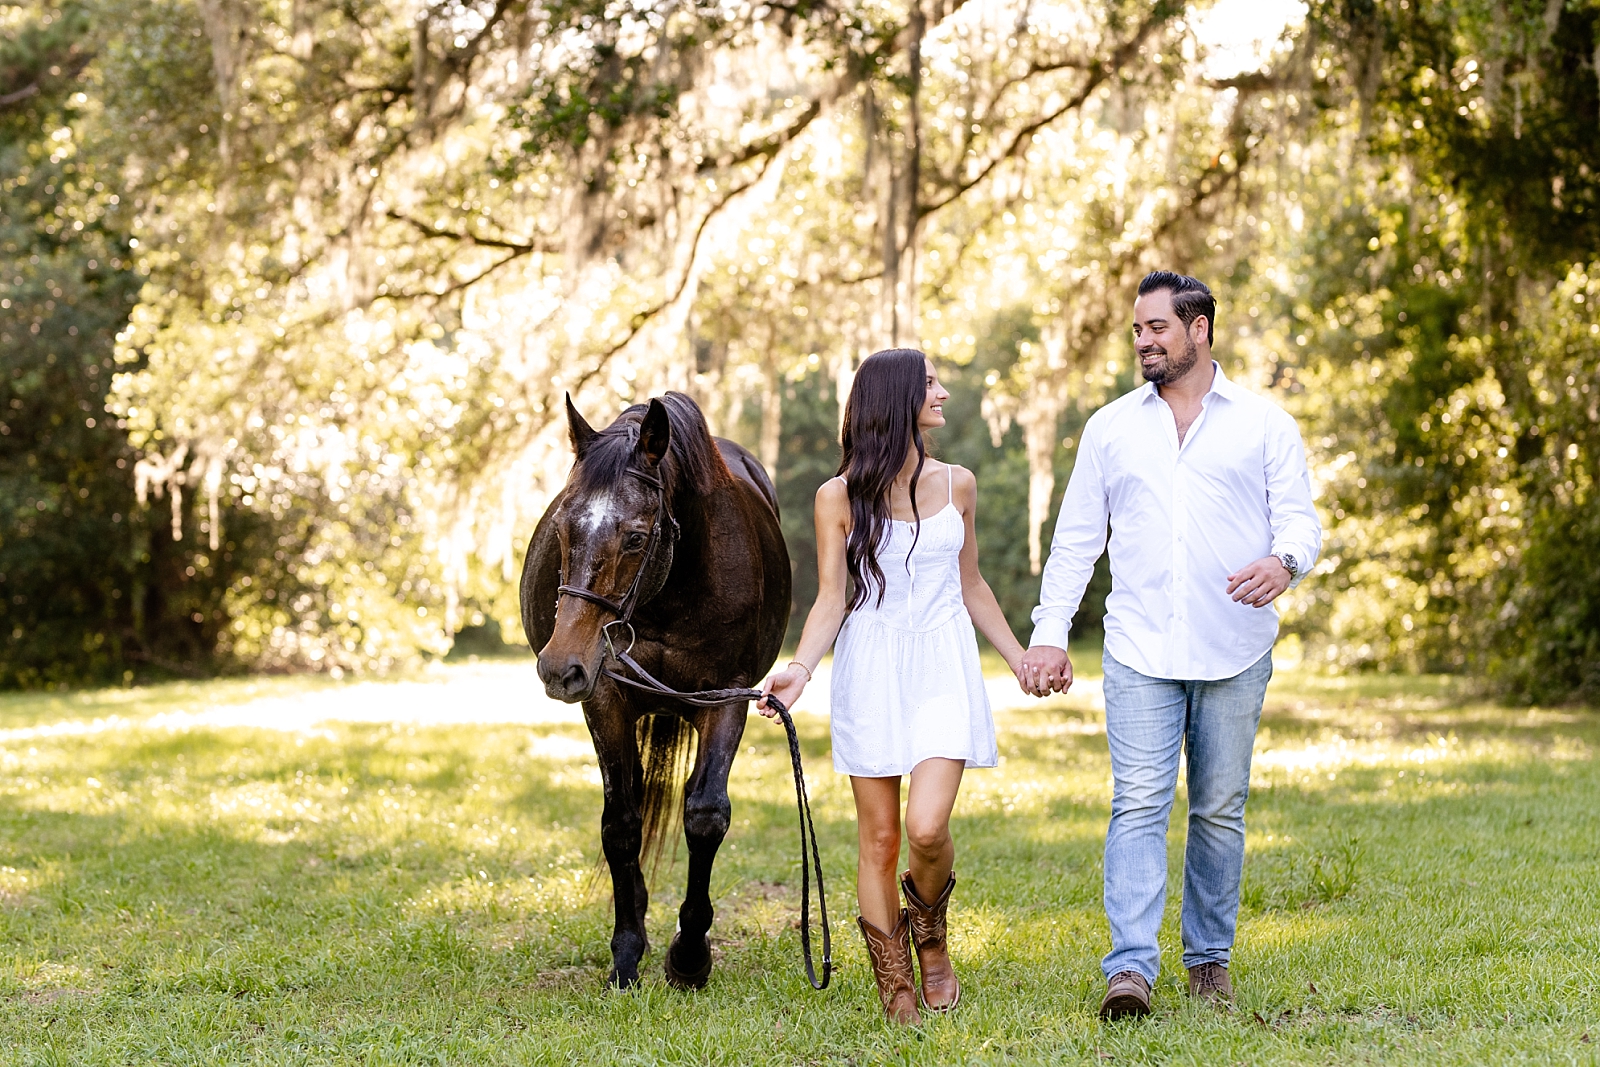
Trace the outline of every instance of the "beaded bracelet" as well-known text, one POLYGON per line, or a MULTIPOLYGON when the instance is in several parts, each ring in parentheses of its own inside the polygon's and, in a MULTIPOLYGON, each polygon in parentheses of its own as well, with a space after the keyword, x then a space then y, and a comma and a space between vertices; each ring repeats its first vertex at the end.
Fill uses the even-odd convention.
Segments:
POLYGON ((788 665, 796 665, 801 666, 802 670, 806 673, 808 683, 813 680, 813 675, 811 670, 802 662, 798 660, 791 660, 788 665))

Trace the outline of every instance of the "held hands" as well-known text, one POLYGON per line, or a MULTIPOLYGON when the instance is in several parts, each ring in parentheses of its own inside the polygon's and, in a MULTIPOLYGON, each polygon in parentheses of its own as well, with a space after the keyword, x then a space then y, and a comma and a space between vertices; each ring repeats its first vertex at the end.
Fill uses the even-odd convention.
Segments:
POLYGON ((1073 669, 1067 653, 1063 648, 1046 645, 1041 645, 1029 649, 1014 668, 1014 672, 1023 691, 1037 697, 1043 697, 1055 692, 1067 692, 1073 681, 1073 669))
POLYGON ((768 705, 765 698, 765 694, 772 694, 788 708, 792 709, 802 693, 810 678, 803 665, 792 662, 781 671, 770 676, 762 686, 763 697, 756 704, 757 712, 770 719, 777 717, 777 709, 768 705))
MULTIPOLYGON (((1041 645, 1029 649, 1012 668, 1023 691, 1037 697, 1068 691, 1074 679, 1072 665, 1065 650, 1055 646, 1041 645)), ((1252 563, 1228 576, 1228 590, 1233 600, 1258 608, 1267 606, 1287 589, 1291 580, 1290 572, 1276 556, 1269 556, 1252 563)))
POLYGON ((1269 604, 1287 589, 1291 580, 1290 572, 1276 556, 1268 556, 1251 563, 1228 576, 1228 590, 1233 600, 1259 609, 1269 604))

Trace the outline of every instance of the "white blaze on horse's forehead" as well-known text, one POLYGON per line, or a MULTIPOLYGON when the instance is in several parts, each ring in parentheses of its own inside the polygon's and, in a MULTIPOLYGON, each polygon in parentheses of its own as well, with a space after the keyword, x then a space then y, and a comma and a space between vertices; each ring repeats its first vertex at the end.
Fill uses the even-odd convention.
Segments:
POLYGON ((580 520, 590 533, 596 532, 609 521, 613 521, 614 511, 617 502, 613 493, 608 491, 594 493, 585 504, 580 520))

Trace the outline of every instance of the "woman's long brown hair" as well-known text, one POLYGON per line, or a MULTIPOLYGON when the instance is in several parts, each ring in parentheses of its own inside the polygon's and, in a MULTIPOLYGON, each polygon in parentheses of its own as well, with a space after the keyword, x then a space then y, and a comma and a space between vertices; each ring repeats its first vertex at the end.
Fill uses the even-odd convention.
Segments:
POLYGON ((842 459, 837 473, 845 477, 853 527, 846 546, 846 564, 854 588, 848 606, 852 611, 866 602, 876 588, 876 604, 881 606, 887 586, 877 555, 891 521, 890 492, 894 477, 904 465, 908 442, 915 447, 918 457, 911 484, 911 499, 916 528, 912 547, 921 533, 915 490, 927 455, 917 420, 926 398, 926 355, 917 349, 899 348, 874 352, 858 367, 846 405, 842 434, 842 459))

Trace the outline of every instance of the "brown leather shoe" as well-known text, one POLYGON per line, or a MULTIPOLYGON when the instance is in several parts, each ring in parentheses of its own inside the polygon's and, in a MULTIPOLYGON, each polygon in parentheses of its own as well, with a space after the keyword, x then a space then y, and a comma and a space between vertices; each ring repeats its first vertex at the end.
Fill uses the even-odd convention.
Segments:
POLYGON ((1231 1002, 1233 995, 1230 977, 1226 966, 1215 962, 1207 962, 1188 968, 1188 987, 1190 996, 1218 1003, 1231 1002))
POLYGON ((894 931, 886 933, 858 915, 858 922, 866 942, 880 1000, 886 1017, 889 1021, 909 1025, 919 1025, 922 1021, 917 1008, 907 911, 901 910, 894 931))
POLYGON ((923 903, 915 889, 909 869, 902 875, 901 886, 907 906, 912 942, 916 949, 920 980, 919 995, 922 1007, 933 1012, 949 1011, 959 1003, 960 987, 948 953, 946 911, 955 880, 953 872, 937 900, 931 905, 923 903))
POLYGON ((1150 985, 1142 975, 1134 971, 1121 971, 1109 978, 1107 991, 1100 1008, 1100 1017, 1108 1021, 1128 1017, 1148 1015, 1150 1011, 1150 985))

